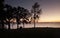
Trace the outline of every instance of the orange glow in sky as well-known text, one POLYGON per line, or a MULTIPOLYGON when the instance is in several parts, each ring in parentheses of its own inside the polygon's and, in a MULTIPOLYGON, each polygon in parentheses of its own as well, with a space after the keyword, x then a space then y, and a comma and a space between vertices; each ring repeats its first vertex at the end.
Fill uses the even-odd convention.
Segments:
POLYGON ((18 0, 20 1, 16 0, 12 1, 13 0, 5 0, 6 2, 5 3, 9 4, 14 7, 21 6, 31 11, 31 8, 34 3, 37 2, 40 4, 40 8, 42 9, 42 14, 41 12, 40 19, 37 21, 42 22, 60 22, 60 0, 40 0, 42 1, 38 0, 18 0), (17 1, 17 2, 16 3, 16 1, 17 1))
POLYGON ((40 18, 38 22, 60 22, 60 16, 58 15, 54 16, 48 16, 44 17, 40 16, 40 18))

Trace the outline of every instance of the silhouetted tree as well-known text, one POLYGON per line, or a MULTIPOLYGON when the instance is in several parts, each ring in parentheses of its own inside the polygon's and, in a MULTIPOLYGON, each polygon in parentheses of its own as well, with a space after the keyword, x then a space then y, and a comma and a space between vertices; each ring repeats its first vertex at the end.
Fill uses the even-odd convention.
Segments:
POLYGON ((22 18, 21 10, 22 12, 22 7, 18 6, 17 9, 16 17, 17 21, 17 29, 19 27, 21 16, 22 18))
POLYGON ((40 4, 39 6, 38 2, 36 2, 32 7, 31 14, 32 12, 32 16, 34 20, 34 29, 35 27, 35 21, 38 17, 39 19, 39 15, 41 14, 41 9, 39 9, 40 4))
MULTIPOLYGON (((18 11, 16 7, 13 7, 12 10, 13 10, 12 14, 12 18, 16 18, 16 23, 17 21, 18 22, 18 15, 17 16, 18 12, 18 11)), ((19 23, 17 23, 17 28, 18 26, 18 24, 19 23)))
POLYGON ((31 13, 28 13, 30 12, 26 9, 22 7, 18 7, 17 16, 17 21, 19 24, 19 20, 22 19, 23 20, 22 24, 23 22, 23 26, 24 28, 24 24, 26 20, 30 17, 31 13))
POLYGON ((30 16, 31 15, 27 9, 24 9, 23 12, 23 19, 22 17, 23 21, 23 26, 24 28, 24 23, 28 23, 26 21, 26 19, 27 21, 30 16))
POLYGON ((42 14, 42 9, 39 9, 39 11, 37 11, 37 16, 36 14, 37 23, 40 17, 41 12, 42 14))
POLYGON ((16 21, 17 21, 17 29, 19 27, 19 25, 21 22, 20 19, 24 20, 22 22, 23 23, 23 27, 24 27, 24 24, 26 20, 28 20, 28 18, 31 16, 31 13, 29 13, 29 11, 26 9, 22 7, 19 6, 17 8, 16 7, 13 8, 13 16, 12 17, 16 18, 16 21), (24 21, 25 20, 25 21, 24 21))
POLYGON ((10 21, 12 17, 12 6, 11 6, 7 4, 5 6, 6 10, 5 11, 5 16, 8 21, 7 22, 10 30, 10 21))
POLYGON ((4 7, 4 0, 0 0, 0 21, 2 25, 2 28, 4 28, 4 9, 3 11, 4 7))

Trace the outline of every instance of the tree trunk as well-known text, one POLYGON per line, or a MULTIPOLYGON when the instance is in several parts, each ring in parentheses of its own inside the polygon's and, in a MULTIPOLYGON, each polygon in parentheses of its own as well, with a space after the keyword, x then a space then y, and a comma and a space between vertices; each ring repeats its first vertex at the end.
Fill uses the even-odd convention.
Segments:
POLYGON ((23 29, 24 27, 24 21, 23 23, 23 29))
POLYGON ((1 19, 2 29, 4 29, 4 21, 2 20, 1 19))
POLYGON ((9 28, 7 29, 10 29, 10 18, 8 24, 9 28))
POLYGON ((34 29, 35 27, 35 12, 34 14, 34 29))
POLYGON ((37 18, 37 22, 38 24, 38 20, 37 18))
POLYGON ((19 25, 18 23, 19 19, 17 17, 17 29, 19 28, 18 24, 19 25))
POLYGON ((17 23, 17 30, 18 28, 18 21, 17 23))
POLYGON ((34 20, 34 29, 35 27, 35 18, 34 20))

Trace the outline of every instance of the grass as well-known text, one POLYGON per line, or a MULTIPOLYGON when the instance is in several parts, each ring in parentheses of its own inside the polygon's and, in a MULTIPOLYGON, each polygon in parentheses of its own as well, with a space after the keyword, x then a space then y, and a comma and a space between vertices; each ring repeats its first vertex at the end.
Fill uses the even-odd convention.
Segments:
POLYGON ((13 37, 23 37, 24 38, 26 37, 26 38, 32 38, 33 37, 33 38, 37 38, 37 37, 48 37, 49 38, 49 37, 52 37, 55 38, 55 37, 60 37, 60 28, 47 28, 47 27, 46 28, 21 28, 21 29, 15 29, 15 30, 14 29, 13 30, 6 30, 6 29, 3 30, 1 28, 0 33, 2 33, 3 31, 4 35, 7 34, 7 36, 9 36, 9 37, 13 38, 13 37), (48 36, 50 36, 48 37, 48 36), (29 37, 28 37, 29 36, 29 37))
POLYGON ((50 32, 56 31, 60 31, 60 28, 51 28, 45 27, 42 27, 38 28, 26 28, 14 29, 0 29, 0 33, 1 31, 4 32, 2 31, 6 32, 10 32, 8 31, 13 32, 22 32, 20 31, 25 32, 34 32, 32 31, 37 32, 45 31, 43 32, 48 31, 46 32, 52 31, 50 32))

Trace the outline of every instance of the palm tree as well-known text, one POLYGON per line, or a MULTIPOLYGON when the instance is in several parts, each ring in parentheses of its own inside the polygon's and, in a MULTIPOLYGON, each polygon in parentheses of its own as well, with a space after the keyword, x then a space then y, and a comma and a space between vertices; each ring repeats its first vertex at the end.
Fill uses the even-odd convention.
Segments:
POLYGON ((37 23, 40 17, 41 12, 42 14, 42 9, 39 9, 39 11, 37 11, 37 16, 36 14, 37 23))
POLYGON ((35 21, 38 17, 39 19, 39 15, 41 14, 41 9, 39 9, 40 4, 39 6, 38 2, 36 2, 32 7, 32 8, 31 12, 34 20, 34 29, 35 27, 35 21))

